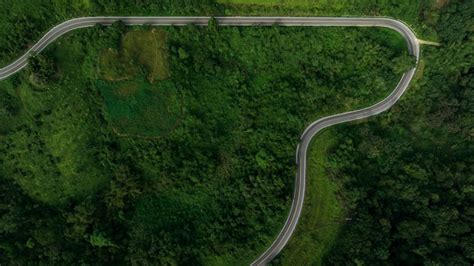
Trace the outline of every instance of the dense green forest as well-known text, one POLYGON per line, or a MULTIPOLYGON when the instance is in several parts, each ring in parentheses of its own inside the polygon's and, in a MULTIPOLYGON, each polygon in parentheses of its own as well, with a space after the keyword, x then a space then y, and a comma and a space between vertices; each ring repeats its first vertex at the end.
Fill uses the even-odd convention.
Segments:
MULTIPOLYGON (((399 77, 413 62, 406 54, 403 39, 393 32, 376 29, 330 28, 241 28, 211 27, 157 28, 148 27, 128 28, 118 23, 113 26, 78 30, 64 37, 32 59, 27 69, 0 83, 0 264, 105 264, 224 265, 247 264, 269 245, 285 220, 291 198, 294 173, 294 151, 300 134, 308 123, 324 115, 366 106, 382 98, 394 87, 399 77)), ((437 37, 442 47, 423 47, 423 57, 415 82, 399 104, 386 114, 362 124, 342 125, 323 133, 321 141, 315 141, 311 155, 315 167, 308 176, 315 179, 309 190, 308 204, 323 201, 323 211, 308 207, 293 241, 305 240, 299 246, 291 243, 276 263, 285 265, 304 264, 428 264, 469 265, 474 261, 473 156, 472 24, 473 4, 466 0, 432 5, 430 1, 354 7, 325 5, 307 6, 226 5, 224 1, 154 1, 138 0, 126 4, 118 1, 85 0, 72 3, 58 1, 0 1, 0 63, 8 63, 51 26, 69 18, 85 15, 127 14, 142 15, 299 14, 333 15, 344 14, 393 15, 411 22, 420 34, 437 37), (318 225, 336 219, 337 228, 318 225), (288 254, 302 248, 296 259, 288 254)))
POLYGON ((361 125, 347 125, 337 128, 339 142, 330 153, 330 161, 339 182, 343 184, 344 194, 352 220, 344 225, 335 246, 327 257, 326 264, 360 264, 377 265, 381 264, 408 265, 428 264, 433 265, 471 265, 474 260, 474 147, 473 143, 474 123, 474 80, 473 57, 474 53, 473 24, 474 5, 472 1, 453 1, 443 10, 437 28, 442 47, 424 47, 423 52, 424 69, 420 69, 419 77, 404 99, 390 112, 361 125))
MULTIPOLYGON (((438 47, 423 47, 423 54, 416 80, 404 98, 391 111, 360 125, 344 125, 334 128, 338 141, 329 151, 325 171, 341 187, 337 192, 346 208, 346 214, 351 220, 343 223, 330 251, 321 263, 327 265, 349 264, 354 265, 417 265, 421 264, 436 265, 471 265, 474 260, 474 237, 473 233, 474 217, 474 158, 473 134, 474 118, 473 61, 474 45, 472 33, 474 5, 471 1, 459 1, 448 4, 442 11, 435 27, 442 45, 438 47)), ((290 266, 291 249, 280 258, 282 263, 290 266)), ((316 228, 314 235, 326 228, 316 228)), ((316 236, 314 242, 323 243, 316 236)))
POLYGON ((284 221, 290 203, 294 173, 294 151, 299 135, 307 123, 322 115, 352 109, 370 104, 385 96, 395 85, 401 73, 410 67, 413 61, 407 54, 402 37, 388 30, 344 28, 218 27, 214 22, 208 27, 127 28, 118 23, 111 27, 96 27, 74 32, 34 57, 28 69, 0 83, 5 98, 2 118, 11 122, 2 132, 0 146, 2 203, 1 262, 20 264, 28 262, 68 264, 76 263, 195 264, 246 264, 270 243, 284 221))

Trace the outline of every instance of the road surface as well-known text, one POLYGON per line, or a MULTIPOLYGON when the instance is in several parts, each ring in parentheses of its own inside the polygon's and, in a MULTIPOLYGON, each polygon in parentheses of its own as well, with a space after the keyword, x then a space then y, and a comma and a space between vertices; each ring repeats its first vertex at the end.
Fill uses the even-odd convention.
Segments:
MULTIPOLYGON (((288 217, 284 226, 270 247, 254 261, 251 265, 264 265, 269 263, 285 246, 294 232, 302 211, 305 190, 308 148, 314 136, 323 129, 336 124, 363 119, 380 113, 387 110, 396 103, 409 86, 416 70, 415 66, 403 74, 398 84, 389 96, 372 106, 362 109, 321 118, 308 126, 301 136, 296 152, 296 161, 298 168, 296 175, 294 195, 291 208, 288 217)), ((382 27, 389 28, 398 32, 405 38, 409 53, 415 57, 417 64, 420 56, 420 50, 418 41, 414 33, 407 25, 400 21, 388 18, 352 17, 215 17, 220 26, 271 26, 276 24, 280 26, 318 26, 382 27)), ((123 21, 127 25, 182 26, 192 24, 204 26, 208 25, 209 17, 83 17, 66 21, 56 26, 49 31, 22 56, 7 66, 0 69, 0 80, 7 78, 25 67, 31 54, 38 53, 62 35, 76 29, 95 26, 96 24, 109 25, 119 20, 123 21)))

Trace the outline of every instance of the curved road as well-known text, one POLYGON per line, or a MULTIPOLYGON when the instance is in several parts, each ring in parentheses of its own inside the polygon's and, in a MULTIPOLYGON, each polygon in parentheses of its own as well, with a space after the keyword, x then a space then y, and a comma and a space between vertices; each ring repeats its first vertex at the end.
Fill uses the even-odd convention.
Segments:
MULTIPOLYGON (((289 215, 284 226, 271 246, 252 263, 252 265, 264 265, 269 263, 283 248, 287 244, 295 229, 301 214, 304 200, 306 173, 307 152, 312 139, 321 130, 330 126, 346 122, 363 119, 380 113, 387 110, 396 103, 409 86, 416 70, 416 66, 405 72, 391 94, 381 101, 367 108, 325 117, 314 122, 306 128, 302 135, 296 151, 296 162, 298 166, 298 171, 296 175, 294 196, 289 215)), ((322 17, 216 17, 219 25, 226 26, 270 26, 274 25, 285 26, 341 26, 364 27, 380 27, 389 28, 398 32, 405 38, 409 53, 415 57, 417 64, 420 56, 420 50, 418 41, 412 30, 405 24, 397 20, 388 18, 322 17)), ((82 17, 64 22, 56 26, 49 31, 22 56, 7 66, 0 69, 0 80, 4 79, 25 67, 28 63, 28 59, 32 53, 39 53, 47 46, 61 36, 73 30, 93 26, 97 24, 108 25, 121 19, 127 25, 142 25, 167 26, 171 25, 180 26, 192 24, 204 26, 208 25, 209 17, 82 17)))

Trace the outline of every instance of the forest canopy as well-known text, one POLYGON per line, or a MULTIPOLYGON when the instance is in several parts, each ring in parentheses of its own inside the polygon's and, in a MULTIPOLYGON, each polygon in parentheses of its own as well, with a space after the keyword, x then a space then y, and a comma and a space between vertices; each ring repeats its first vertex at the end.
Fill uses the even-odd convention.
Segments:
MULTIPOLYGON (((97 26, 72 32, 62 37, 40 54, 34 55, 26 69, 0 82, 0 264, 94 264, 231 265, 248 264, 270 244, 286 219, 292 197, 295 168, 294 153, 301 133, 308 124, 320 117, 371 105, 391 92, 403 72, 413 66, 415 60, 407 54, 404 40, 395 32, 375 28, 221 27, 212 22, 208 27, 128 27, 116 22, 112 27, 97 26)), ((474 261, 473 123, 472 26, 473 1, 425 1, 376 5, 364 0, 358 5, 316 3, 312 5, 275 5, 269 0, 260 5, 233 0, 106 1, 102 0, 60 1, 11 1, 0 1, 0 64, 5 65, 18 56, 52 26, 72 17, 100 15, 348 15, 389 15, 406 20, 420 35, 434 37, 442 46, 424 46, 415 81, 399 103, 387 113, 359 124, 342 125, 324 133, 322 150, 314 155, 325 159, 312 161, 323 168, 309 193, 322 193, 307 199, 331 203, 340 217, 325 243, 319 238, 324 226, 303 222, 299 230, 307 235, 299 260, 303 264, 398 265, 428 264, 469 265, 474 261), (317 256, 311 248, 326 243, 317 256)), ((295 246, 290 245, 274 263, 284 265, 298 264, 288 254, 295 246)))
POLYGON ((2 233, 1 259, 6 262, 111 263, 115 262, 177 264, 248 263, 269 244, 283 222, 290 202, 294 172, 294 149, 300 133, 306 124, 319 116, 365 106, 386 96, 396 84, 402 72, 412 66, 413 61, 397 33, 382 29, 251 27, 195 27, 131 28, 117 23, 112 26, 79 30, 59 40, 36 57, 28 69, 2 82, 2 90, 22 105, 8 117, 15 120, 15 125, 1 136, 1 171, 6 193, 1 198, 8 208, 3 209, 2 222, 10 229, 2 233), (157 38, 148 45, 129 45, 148 38, 157 38), (120 65, 125 63, 135 68, 126 74, 120 65))

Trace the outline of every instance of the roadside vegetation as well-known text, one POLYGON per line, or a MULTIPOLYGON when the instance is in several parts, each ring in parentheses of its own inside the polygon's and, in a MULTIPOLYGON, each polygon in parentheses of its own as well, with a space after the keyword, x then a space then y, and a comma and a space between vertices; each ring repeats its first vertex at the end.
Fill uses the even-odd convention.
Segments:
POLYGON ((194 1, 186 0, 167 0, 157 1, 149 0, 119 1, 95 0, 78 0, 73 3, 63 0, 24 0, 15 2, 4 0, 0 0, 0 7, 0 65, 7 64, 24 52, 32 43, 36 41, 49 29, 65 20, 83 16, 137 15, 160 16, 197 15, 201 16, 208 15, 269 15, 292 16, 386 16, 398 18, 406 22, 416 30, 418 37, 436 42, 437 37, 434 27, 442 9, 449 1, 443 0, 387 1, 381 3, 370 0, 349 1, 339 0, 325 1, 305 0, 198 0, 194 1))
POLYGON ((440 14, 440 10, 449 1, 438 0, 398 1, 384 1, 362 0, 355 1, 335 0, 217 0, 217 2, 223 5, 225 15, 256 15, 263 16, 267 15, 300 16, 363 16, 392 17, 402 20, 412 27, 416 32, 418 37, 433 40, 437 39, 436 31, 433 28, 440 14))
POLYGON ((322 132, 315 138, 308 153, 308 165, 305 204, 301 218, 297 230, 285 249, 282 256, 276 259, 274 263, 280 263, 284 265, 321 265, 322 260, 327 253, 333 246, 337 238, 340 228, 346 222, 346 207, 343 199, 344 195, 342 190, 338 187, 337 176, 328 161, 328 155, 331 149, 337 144, 335 134, 333 128, 322 132))
POLYGON ((437 23, 436 27, 442 46, 427 46, 423 48, 424 67, 423 72, 409 90, 404 98, 389 113, 378 116, 367 123, 356 125, 345 125, 337 130, 339 144, 329 155, 332 167, 337 169, 338 182, 342 185, 348 208, 348 216, 353 219, 343 226, 334 246, 323 261, 326 265, 353 264, 378 265, 382 264, 405 265, 430 264, 437 265, 470 265, 474 261, 473 236, 474 214, 474 170, 473 121, 474 113, 473 66, 474 42, 472 32, 474 5, 471 1, 453 1, 446 6, 437 23))

